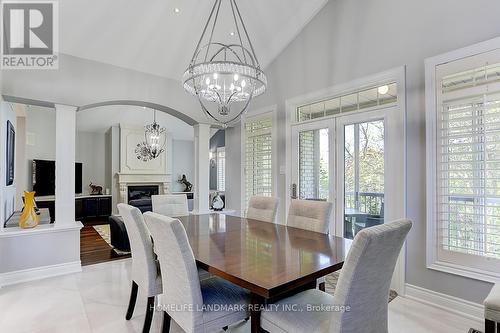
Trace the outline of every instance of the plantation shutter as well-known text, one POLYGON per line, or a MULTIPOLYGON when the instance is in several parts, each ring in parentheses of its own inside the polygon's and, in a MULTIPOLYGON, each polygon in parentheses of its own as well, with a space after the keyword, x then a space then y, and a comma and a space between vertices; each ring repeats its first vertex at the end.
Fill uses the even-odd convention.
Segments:
POLYGON ((500 259, 500 56, 499 51, 459 60, 436 67, 437 112, 436 119, 436 208, 438 259, 484 270, 500 272, 499 265, 492 265, 491 259, 500 259))
POLYGON ((250 198, 255 195, 272 196, 272 114, 263 116, 247 119, 245 126, 245 161, 244 165, 245 169, 245 201, 243 209, 245 211, 250 198))
POLYGON ((225 191, 225 149, 223 148, 218 148, 217 151, 217 187, 218 191, 225 191))

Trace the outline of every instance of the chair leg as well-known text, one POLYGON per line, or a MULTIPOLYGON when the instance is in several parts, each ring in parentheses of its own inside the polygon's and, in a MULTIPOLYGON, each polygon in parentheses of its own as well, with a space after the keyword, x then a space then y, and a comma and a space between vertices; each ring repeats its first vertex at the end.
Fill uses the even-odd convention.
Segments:
POLYGON ((154 304, 155 298, 156 297, 152 296, 148 298, 144 324, 143 329, 143 333, 149 333, 152 321, 154 311, 155 307, 154 304))
POLYGON ((136 302, 138 289, 138 286, 133 280, 132 283, 130 298, 128 307, 126 315, 126 320, 130 320, 132 317, 134 310, 136 302))
POLYGON ((171 318, 169 314, 165 311, 164 310, 163 323, 162 332, 165 333, 169 333, 170 329, 171 318))
POLYGON ((320 284, 319 282, 319 290, 325 292, 325 282, 321 282, 320 284))
POLYGON ((495 329, 496 323, 493 321, 486 319, 485 320, 485 333, 495 333, 495 329))

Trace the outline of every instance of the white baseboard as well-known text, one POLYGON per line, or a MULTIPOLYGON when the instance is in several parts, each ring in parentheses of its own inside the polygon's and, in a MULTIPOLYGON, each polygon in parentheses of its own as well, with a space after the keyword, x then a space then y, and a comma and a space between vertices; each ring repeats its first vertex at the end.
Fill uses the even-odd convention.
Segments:
POLYGON ((483 305, 452 296, 437 292, 416 286, 409 284, 405 284, 405 297, 428 305, 436 307, 441 309, 461 316, 477 322, 482 325, 484 321, 484 307, 483 305))
POLYGON ((0 273, 0 287, 26 282, 43 279, 51 277, 73 273, 81 272, 82 270, 80 261, 74 261, 76 262, 71 262, 60 264, 46 266, 22 270, 4 273, 0 273))

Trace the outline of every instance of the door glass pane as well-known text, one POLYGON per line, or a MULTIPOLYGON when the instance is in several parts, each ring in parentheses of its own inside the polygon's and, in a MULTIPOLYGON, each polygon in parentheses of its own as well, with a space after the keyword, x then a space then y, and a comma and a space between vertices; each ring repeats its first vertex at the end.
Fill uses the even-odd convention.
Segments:
POLYGON ((344 237, 352 239, 357 233, 364 228, 384 223, 384 120, 375 121, 346 125, 344 129, 344 186, 345 190, 344 197, 344 237))
POLYGON ((329 200, 329 130, 326 128, 322 129, 303 131, 299 133, 299 188, 298 195, 299 199, 314 200, 329 200))

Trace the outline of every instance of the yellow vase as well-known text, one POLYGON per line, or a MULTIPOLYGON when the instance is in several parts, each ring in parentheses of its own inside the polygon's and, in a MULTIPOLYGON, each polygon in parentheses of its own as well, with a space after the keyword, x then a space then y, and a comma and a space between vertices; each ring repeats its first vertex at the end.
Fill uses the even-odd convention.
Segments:
POLYGON ((35 202, 34 200, 35 192, 28 192, 24 191, 24 207, 20 217, 19 223, 19 227, 24 229, 27 228, 33 228, 37 226, 39 222, 39 217, 36 213, 35 208, 35 202))

